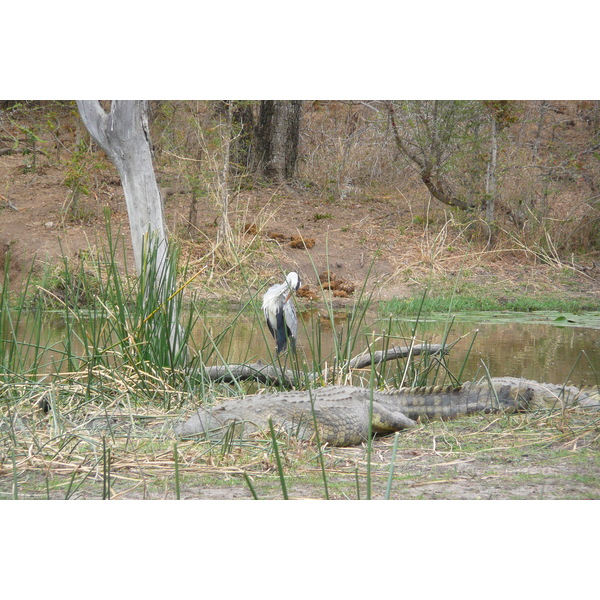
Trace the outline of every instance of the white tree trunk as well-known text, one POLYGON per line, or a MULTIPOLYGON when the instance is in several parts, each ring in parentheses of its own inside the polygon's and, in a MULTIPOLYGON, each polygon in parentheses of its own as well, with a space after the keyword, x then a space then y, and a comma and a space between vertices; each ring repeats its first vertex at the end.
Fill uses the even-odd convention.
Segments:
POLYGON ((116 167, 120 175, 127 207, 135 262, 138 274, 142 274, 142 257, 145 238, 154 239, 159 245, 158 264, 163 265, 167 250, 167 239, 161 198, 153 167, 147 116, 146 101, 112 101, 110 112, 106 113, 98 101, 84 100, 76 102, 83 121, 91 136, 104 151, 116 167))
MULTIPOLYGON (((168 258, 168 243, 161 196, 154 173, 147 115, 147 103, 143 101, 112 101, 110 111, 106 113, 98 101, 85 100, 76 102, 83 121, 91 136, 104 151, 116 167, 120 175, 127 207, 135 262, 138 275, 145 275, 152 284, 155 297, 161 303, 165 302, 173 290, 174 283, 168 258), (151 260, 144 266, 144 251, 151 260), (149 268, 155 268, 157 272, 151 273, 149 268)), ((172 322, 168 334, 172 354, 186 359, 186 353, 181 351, 181 325, 177 322, 172 322)), ((145 290, 148 299, 150 290, 145 290)), ((148 310, 152 311, 153 307, 149 305, 148 310)))

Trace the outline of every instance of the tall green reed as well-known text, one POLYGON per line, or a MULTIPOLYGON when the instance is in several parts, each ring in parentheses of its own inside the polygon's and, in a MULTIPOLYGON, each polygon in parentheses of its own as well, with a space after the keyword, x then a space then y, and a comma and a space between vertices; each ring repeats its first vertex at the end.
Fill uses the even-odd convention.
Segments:
POLYGON ((42 364, 43 356, 41 345, 41 324, 43 312, 39 306, 32 311, 26 309, 23 299, 29 295, 33 272, 33 265, 29 270, 21 286, 21 295, 15 304, 11 296, 9 275, 11 254, 7 252, 5 257, 4 274, 0 291, 0 381, 14 381, 29 375, 35 375, 42 364))
POLYGON ((282 492, 283 499, 288 500, 289 498, 283 466, 279 451, 279 448, 272 420, 269 418, 268 422, 270 435, 272 440, 273 450, 276 462, 278 474, 282 492))
POLYGON ((59 275, 46 273, 39 283, 33 284, 33 266, 22 288, 11 295, 7 257, 0 296, 0 382, 19 380, 34 381, 50 376, 75 379, 94 385, 98 372, 109 370, 126 385, 156 400, 158 392, 166 406, 170 401, 167 390, 175 387, 192 391, 204 383, 202 354, 195 346, 193 330, 198 318, 194 297, 184 294, 187 285, 178 285, 179 278, 189 281, 186 265, 178 272, 179 253, 175 246, 169 247, 166 253, 150 238, 145 248, 143 269, 140 276, 131 276, 122 269, 118 254, 117 242, 107 221, 107 246, 98 246, 98 257, 95 262, 75 265, 63 258, 59 275))

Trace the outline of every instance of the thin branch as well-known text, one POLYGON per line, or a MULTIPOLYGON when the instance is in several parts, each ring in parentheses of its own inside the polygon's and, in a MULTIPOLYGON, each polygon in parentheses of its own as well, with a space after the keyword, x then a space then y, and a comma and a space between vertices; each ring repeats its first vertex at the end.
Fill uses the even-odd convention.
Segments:
POLYGON ((443 203, 466 211, 475 209, 476 205, 457 198, 445 190, 446 186, 441 178, 433 175, 433 166, 431 160, 423 160, 418 155, 411 151, 401 138, 395 118, 393 105, 390 101, 388 104, 388 110, 396 144, 399 150, 404 154, 418 166, 421 179, 430 192, 435 198, 443 203))

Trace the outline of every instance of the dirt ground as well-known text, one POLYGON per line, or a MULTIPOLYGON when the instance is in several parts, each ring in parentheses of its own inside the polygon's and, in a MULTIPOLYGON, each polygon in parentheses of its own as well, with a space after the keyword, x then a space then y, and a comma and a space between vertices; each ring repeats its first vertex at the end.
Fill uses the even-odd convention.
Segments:
MULTIPOLYGON (((386 283, 381 292, 383 297, 399 295, 406 291, 406 285, 392 277, 402 260, 398 261, 392 241, 394 232, 401 223, 401 215, 390 201, 373 199, 367 202, 327 203, 289 189, 252 192, 235 197, 232 215, 242 229, 245 225, 259 227, 242 236, 246 245, 258 241, 266 251, 252 255, 252 266, 267 276, 280 277, 280 269, 299 271, 304 283, 316 283, 315 269, 325 270, 327 264, 340 277, 359 285, 368 272, 375 250, 379 251, 373 273, 377 281, 386 283), (291 236, 302 236, 308 245, 314 243, 309 254, 305 248, 291 248, 291 236), (381 244, 387 238, 391 243, 381 244)), ((132 268, 127 213, 118 175, 102 173, 101 193, 95 197, 85 197, 81 201, 87 216, 77 222, 69 218, 70 192, 64 183, 64 170, 50 164, 38 167, 35 173, 23 172, 23 157, 16 155, 0 156, 0 179, 8 190, 0 204, 0 260, 10 248, 11 254, 11 276, 18 282, 28 270, 35 256, 39 269, 48 264, 57 264, 62 254, 72 259, 105 240, 105 224, 103 208, 110 207, 112 229, 123 233, 132 268)), ((186 257, 194 261, 205 255, 209 244, 205 240, 215 236, 217 213, 208 202, 200 207, 197 225, 193 230, 197 243, 191 243, 186 235, 190 200, 187 194, 169 194, 170 186, 165 186, 165 213, 170 233, 179 236, 184 245, 186 257)))
MULTIPOLYGON (((370 285, 375 288, 374 298, 383 300, 410 295, 432 276, 453 281, 460 272, 461 281, 482 286, 497 282, 507 291, 513 286, 515 294, 548 293, 579 297, 600 297, 600 265, 596 266, 593 257, 583 259, 584 273, 566 263, 560 268, 543 264, 530 253, 505 247, 474 249, 469 240, 469 225, 446 220, 447 215, 438 206, 415 214, 404 199, 396 197, 325 199, 313 196, 308 191, 288 188, 244 190, 232 198, 230 212, 242 261, 256 277, 254 284, 279 281, 282 270, 298 270, 304 285, 315 286, 318 274, 328 269, 342 280, 360 287, 370 271, 370 285), (429 225, 422 219, 429 214, 429 225)), ((17 285, 29 271, 34 258, 38 275, 50 265, 58 265, 63 255, 75 261, 106 243, 105 209, 110 209, 112 231, 123 233, 131 273, 133 268, 127 213, 119 178, 112 166, 104 164, 95 176, 94 192, 80 198, 77 212, 74 218, 72 193, 65 183, 66 172, 53 161, 40 159, 34 172, 24 167, 24 156, 16 154, 0 155, 0 263, 9 249, 11 284, 17 285)), ((211 251, 216 235, 217 212, 207 199, 200 199, 195 226, 189 227, 190 194, 179 186, 173 186, 170 176, 158 173, 165 200, 165 215, 170 233, 181 243, 184 256, 196 270, 210 270, 212 286, 201 276, 193 284, 206 298, 237 301, 239 290, 230 285, 231 273, 226 267, 216 274, 208 268, 216 261, 211 251)))

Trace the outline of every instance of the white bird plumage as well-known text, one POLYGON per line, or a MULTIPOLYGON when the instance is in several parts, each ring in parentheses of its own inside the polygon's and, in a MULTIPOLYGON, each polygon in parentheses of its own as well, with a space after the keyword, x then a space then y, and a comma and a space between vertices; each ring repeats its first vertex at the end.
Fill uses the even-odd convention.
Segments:
POLYGON ((286 282, 282 284, 277 284, 270 287, 264 295, 262 307, 267 323, 269 330, 275 339, 278 354, 284 350, 289 339, 291 349, 295 352, 295 342, 297 334, 298 322, 294 304, 291 299, 292 293, 298 290, 301 284, 299 276, 296 272, 290 272, 286 277, 286 282))

